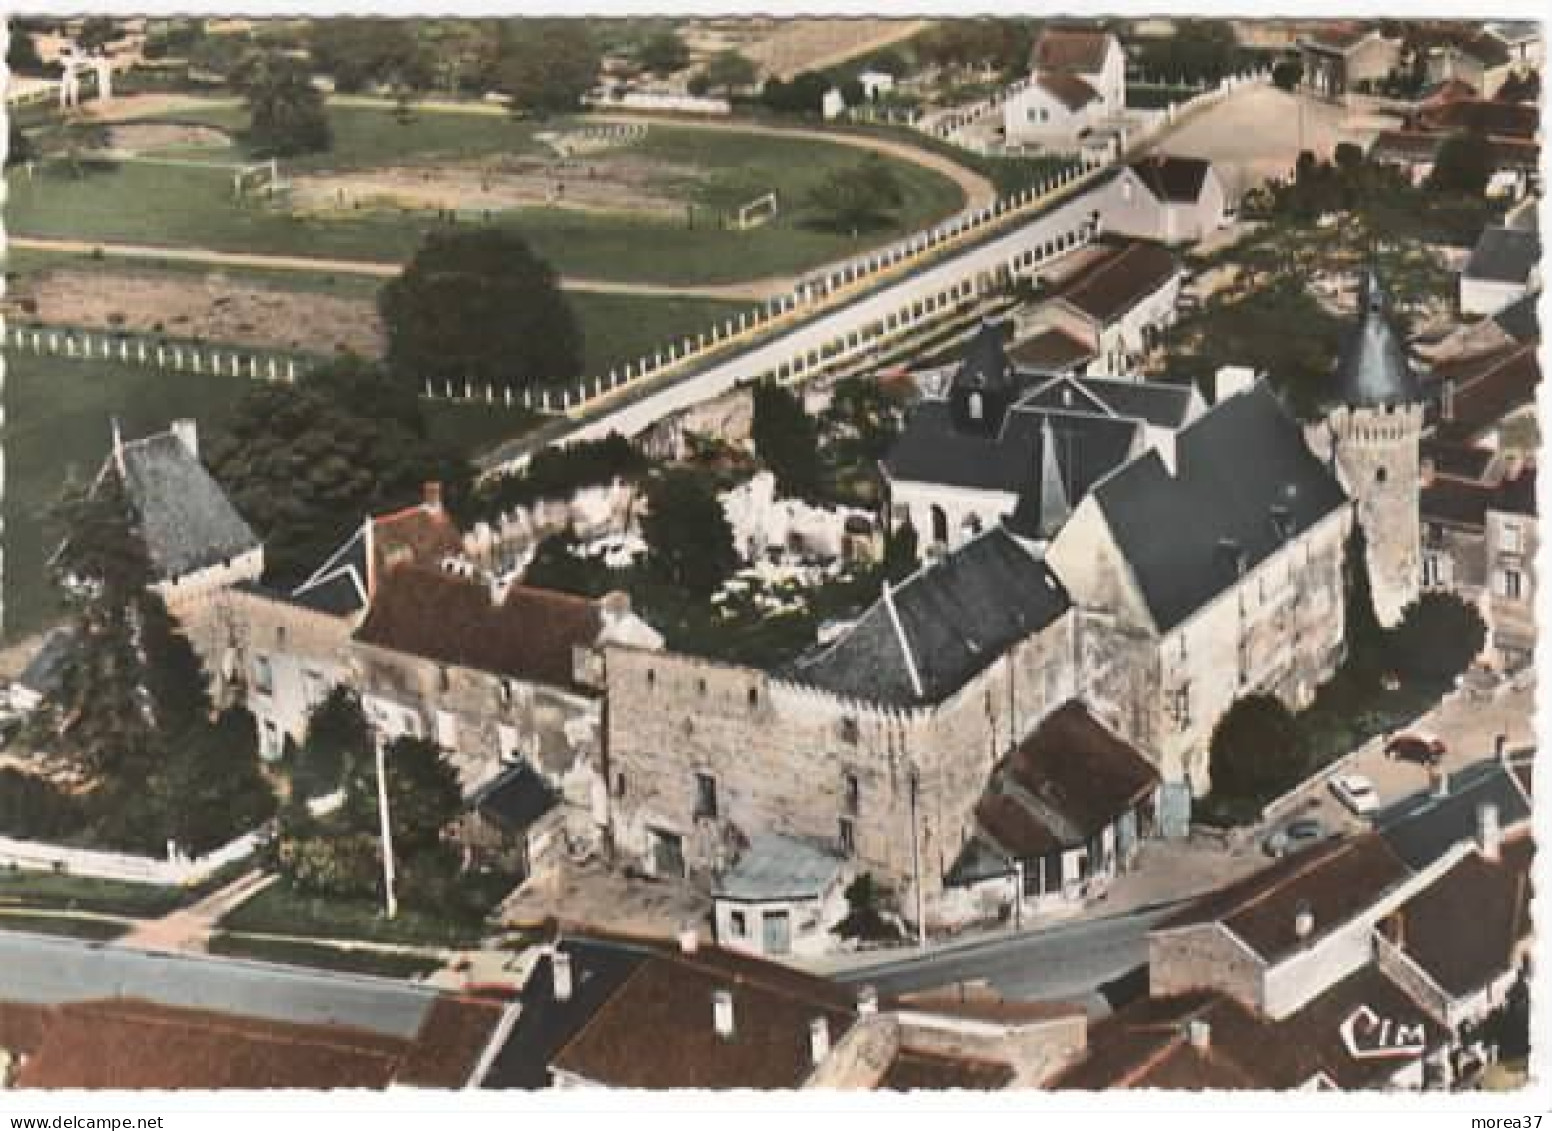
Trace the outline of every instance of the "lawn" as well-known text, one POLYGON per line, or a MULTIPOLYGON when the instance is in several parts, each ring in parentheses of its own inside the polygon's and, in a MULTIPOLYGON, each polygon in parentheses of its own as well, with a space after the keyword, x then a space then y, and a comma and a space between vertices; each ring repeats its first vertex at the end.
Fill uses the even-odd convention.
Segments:
POLYGON ((14 914, 0 910, 0 931, 13 931, 60 936, 92 941, 105 942, 119 937, 126 933, 128 926, 122 923, 99 919, 88 919, 63 916, 14 914))
POLYGON ((282 882, 274 884, 221 920, 224 930, 434 946, 454 946, 475 943, 482 932, 480 925, 402 910, 394 920, 385 919, 379 903, 301 894, 282 882))
POLYGON ((159 918, 186 902, 188 893, 180 887, 139 884, 49 872, 5 869, 0 871, 0 909, 20 908, 26 910, 42 909, 83 911, 137 918, 159 918))
POLYGON ((366 950, 347 950, 339 947, 218 931, 209 941, 208 952, 212 954, 391 978, 405 979, 421 977, 438 969, 441 964, 437 958, 411 954, 388 953, 366 950))
MULTIPOLYGON (((947 177, 908 162, 886 157, 906 197, 892 223, 856 237, 813 228, 802 202, 810 189, 835 169, 862 160, 858 150, 807 139, 655 126, 637 148, 646 156, 701 170, 703 175, 675 185, 665 165, 665 187, 685 199, 687 216, 668 219, 635 214, 528 207, 494 214, 494 222, 518 230, 565 275, 625 281, 689 284, 725 282, 800 272, 915 231, 963 206, 962 193, 947 177), (716 218, 770 190, 779 193, 784 211, 774 222, 748 232, 723 230, 716 218)), ((411 254, 427 232, 446 224, 427 212, 365 211, 344 216, 300 217, 269 206, 233 202, 228 170, 132 164, 98 167, 77 178, 61 168, 10 174, 9 227, 13 235, 141 243, 401 262, 411 254)), ((334 107, 336 150, 288 164, 292 170, 355 169, 390 163, 444 161, 519 150, 532 144, 531 129, 496 115, 421 114, 408 126, 401 126, 386 108, 334 107)), ((234 127, 243 116, 235 106, 215 106, 170 114, 171 118, 234 127)))

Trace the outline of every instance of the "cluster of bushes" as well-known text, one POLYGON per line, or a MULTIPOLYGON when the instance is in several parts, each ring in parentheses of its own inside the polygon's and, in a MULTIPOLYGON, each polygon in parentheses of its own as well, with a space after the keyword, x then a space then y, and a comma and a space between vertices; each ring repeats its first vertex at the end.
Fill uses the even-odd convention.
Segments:
POLYGON ((603 439, 546 448, 536 454, 522 472, 493 479, 479 489, 470 505, 473 518, 487 520, 518 507, 528 506, 540 501, 566 499, 583 488, 608 485, 617 479, 636 479, 650 470, 650 460, 627 438, 616 432, 603 439))

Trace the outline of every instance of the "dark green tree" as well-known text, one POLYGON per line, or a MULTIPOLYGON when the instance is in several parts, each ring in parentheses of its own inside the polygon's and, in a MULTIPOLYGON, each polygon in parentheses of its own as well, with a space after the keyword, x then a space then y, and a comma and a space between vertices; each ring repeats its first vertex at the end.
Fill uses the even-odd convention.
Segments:
POLYGON ((757 68, 751 60, 734 49, 725 49, 709 58, 701 73, 707 88, 719 90, 724 97, 731 97, 735 91, 753 85, 758 76, 757 68))
POLYGON ((342 92, 355 92, 377 85, 423 91, 432 81, 431 61, 411 23, 403 20, 386 19, 331 18, 316 21, 312 26, 310 44, 311 54, 318 67, 333 77, 336 89, 342 92))
MULTIPOLYGON (((463 801, 457 773, 434 741, 408 736, 391 741, 384 750, 388 807, 395 857, 412 867, 416 856, 438 849, 444 829, 462 813, 463 801)), ((362 760, 350 768, 342 813, 349 830, 374 835, 380 827, 375 757, 362 760)))
POLYGON ((601 54, 585 21, 566 19, 523 19, 504 22, 500 36, 495 74, 496 87, 510 97, 513 114, 543 117, 579 109, 582 98, 597 82, 601 54))
POLYGON ((1437 192, 1473 197, 1481 197, 1494 170, 1495 162, 1490 140, 1480 133, 1455 133, 1440 145, 1427 183, 1429 188, 1437 192))
POLYGON ((602 596, 615 586, 613 573, 603 562, 581 556, 579 541, 573 529, 569 527, 564 531, 550 535, 539 543, 523 577, 524 583, 534 587, 592 597, 602 596))
POLYGON ((647 491, 648 513, 642 522, 642 534, 649 547, 648 564, 665 579, 696 597, 708 597, 732 573, 738 562, 731 526, 714 492, 699 475, 683 470, 669 470, 650 484, 647 491))
POLYGON ((816 72, 801 72, 790 81, 784 81, 774 76, 767 80, 761 91, 761 102, 768 109, 775 113, 799 116, 815 117, 821 113, 823 97, 830 85, 826 76, 816 72))
POLYGON ((378 302, 388 336, 387 361, 390 370, 415 389, 421 381, 451 380, 461 387, 465 380, 514 389, 566 381, 581 373, 582 335, 574 313, 561 290, 556 272, 516 233, 500 229, 435 233, 430 235, 401 274, 382 288, 378 302))
POLYGON ((305 738, 295 752, 291 769, 293 790, 301 796, 310 798, 327 795, 340 785, 351 768, 368 761, 373 757, 373 741, 371 729, 356 692, 345 685, 337 685, 310 711, 305 738))
POLYGON ((1210 764, 1213 795, 1235 799, 1266 800, 1298 781, 1304 770, 1304 761, 1293 716, 1275 696, 1253 695, 1236 701, 1218 722, 1211 739, 1210 764))
POLYGON ((32 141, 13 114, 9 116, 8 129, 8 143, 5 160, 5 167, 10 168, 17 165, 22 165, 35 159, 36 152, 32 141))
POLYGON ((1486 627, 1476 608, 1452 593, 1433 591, 1426 593, 1403 610, 1401 620, 1390 633, 1386 649, 1391 665, 1402 674, 1418 680, 1447 681, 1467 670, 1485 646, 1486 627))
POLYGON ((763 381, 753 390, 753 415, 751 432, 757 455, 775 477, 778 492, 785 496, 814 500, 819 494, 822 471, 816 422, 807 412, 800 397, 787 388, 773 381, 763 381))
POLYGON ((256 154, 267 157, 287 157, 328 150, 332 144, 332 134, 326 110, 323 92, 313 84, 311 74, 305 63, 288 55, 276 52, 248 56, 233 75, 233 83, 246 102, 250 117, 247 141, 256 154))
POLYGON ((28 75, 36 75, 44 73, 46 68, 38 52, 34 35, 13 27, 7 54, 7 65, 13 73, 28 75))
POLYGON ((673 29, 665 28, 651 35, 642 43, 636 59, 643 68, 661 77, 665 77, 685 67, 690 59, 688 47, 673 29))
POLYGON ((808 204, 816 214, 816 223, 833 231, 855 233, 888 224, 894 213, 904 203, 904 193, 893 170, 879 154, 870 154, 855 165, 836 169, 809 191, 808 204))
POLYGON ((122 32, 117 22, 110 18, 93 16, 85 20, 75 38, 77 45, 86 53, 96 53, 121 37, 122 32))
POLYGON ((467 498, 473 474, 466 461, 446 444, 428 437, 416 402, 379 370, 346 358, 300 378, 296 384, 255 384, 241 397, 225 429, 209 445, 207 465, 265 544, 268 575, 277 586, 297 583, 308 575, 367 517, 415 501, 427 480, 442 482, 444 501, 456 512, 467 498))
POLYGON ((1303 77, 1303 68, 1301 63, 1294 59, 1281 59, 1272 67, 1272 80, 1275 86, 1284 91, 1292 91, 1297 88, 1303 77))
POLYGON ((884 561, 885 576, 892 583, 897 583, 905 579, 918 568, 919 538, 914 526, 906 521, 887 536, 884 561))
POLYGON ((147 787, 162 818, 160 827, 164 840, 171 840, 190 855, 201 855, 230 841, 235 835, 258 827, 276 814, 277 800, 258 757, 256 721, 246 709, 234 708, 222 713, 213 723, 200 722, 185 729, 164 746, 163 755, 147 787))
POLYGON ((1344 635, 1346 646, 1346 667, 1352 678, 1365 685, 1378 678, 1385 661, 1386 637, 1375 612, 1367 560, 1367 538, 1362 528, 1355 518, 1344 547, 1343 573, 1344 591, 1344 635))

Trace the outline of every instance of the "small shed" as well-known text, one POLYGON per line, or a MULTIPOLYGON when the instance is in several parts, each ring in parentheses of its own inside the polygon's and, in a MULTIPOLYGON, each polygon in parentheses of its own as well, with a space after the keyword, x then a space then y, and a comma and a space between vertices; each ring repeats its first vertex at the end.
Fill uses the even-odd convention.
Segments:
POLYGON ((830 930, 847 915, 844 893, 852 872, 846 860, 820 844, 777 834, 756 834, 736 863, 719 877, 713 890, 716 939, 724 948, 762 957, 823 954, 831 946, 830 930))
POLYGON ((478 864, 498 866, 526 879, 553 848, 561 846, 563 816, 558 792, 530 765, 522 761, 510 767, 474 793, 467 812, 458 827, 457 838, 478 864))

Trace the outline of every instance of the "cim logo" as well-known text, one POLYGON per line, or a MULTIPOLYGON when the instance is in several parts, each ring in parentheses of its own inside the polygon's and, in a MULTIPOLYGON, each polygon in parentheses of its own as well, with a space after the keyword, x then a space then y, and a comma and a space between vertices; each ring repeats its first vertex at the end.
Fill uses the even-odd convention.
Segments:
POLYGON ((1421 1056, 1426 1050, 1426 1029, 1422 1023, 1406 1024, 1380 1017, 1372 1008, 1365 1005, 1357 1008, 1342 1024, 1339 1031, 1350 1055, 1356 1059, 1400 1058, 1421 1056))

